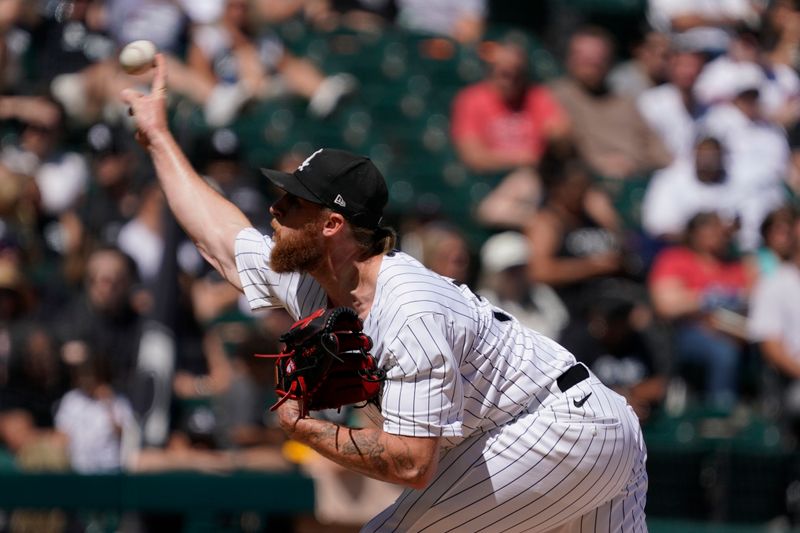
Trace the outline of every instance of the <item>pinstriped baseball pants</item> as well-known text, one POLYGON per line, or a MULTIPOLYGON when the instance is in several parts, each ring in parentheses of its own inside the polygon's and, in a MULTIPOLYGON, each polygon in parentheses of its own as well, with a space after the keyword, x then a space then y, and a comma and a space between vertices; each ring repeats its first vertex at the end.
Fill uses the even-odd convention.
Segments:
POLYGON ((637 417, 623 399, 592 376, 562 393, 554 384, 547 401, 534 411, 524 413, 506 425, 467 439, 443 455, 436 476, 424 490, 405 490, 397 501, 364 526, 363 532, 509 532, 520 533, 647 532, 644 510, 647 489, 646 452, 637 417))

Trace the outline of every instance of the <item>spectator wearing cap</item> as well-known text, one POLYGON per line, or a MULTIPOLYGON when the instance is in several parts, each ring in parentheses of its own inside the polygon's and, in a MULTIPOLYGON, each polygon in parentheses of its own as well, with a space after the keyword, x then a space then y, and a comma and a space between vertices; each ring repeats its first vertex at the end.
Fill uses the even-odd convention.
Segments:
POLYGON ((787 65, 771 62, 768 55, 761 51, 757 33, 747 28, 740 28, 731 42, 727 52, 706 65, 696 82, 695 91, 698 101, 706 106, 733 101, 744 89, 757 89, 759 93, 758 101, 762 117, 788 127, 796 123, 800 112, 798 101, 800 97, 800 78, 793 68, 787 65))
POLYGON ((580 153, 594 173, 610 178, 625 178, 640 177, 671 163, 671 155, 659 137, 643 119, 632 99, 619 96, 610 91, 607 82, 607 76, 611 65, 613 52, 613 39, 607 31, 596 27, 584 27, 575 32, 569 40, 566 62, 567 74, 550 85, 558 100, 567 112, 572 122, 575 142, 580 153))
POLYGON ((764 117, 759 101, 763 80, 763 73, 757 68, 743 69, 734 81, 733 97, 730 101, 715 105, 707 112, 700 125, 703 130, 720 141, 726 152, 731 199, 741 217, 741 227, 738 237, 738 244, 744 251, 753 251, 760 242, 759 229, 761 222, 768 213, 785 202, 785 185, 789 180, 790 149, 784 129, 764 117))
POLYGON ((702 212, 715 212, 728 222, 733 223, 737 215, 737 207, 732 201, 723 147, 715 137, 701 136, 694 145, 693 157, 679 159, 672 165, 655 173, 648 185, 642 204, 642 227, 652 237, 672 242, 679 242, 689 220, 695 215, 702 212))
POLYGON ((644 119, 662 140, 671 152, 675 162, 692 159, 698 133, 696 123, 707 108, 698 102, 694 93, 694 85, 705 63, 705 58, 697 52, 673 48, 669 53, 667 64, 667 79, 665 83, 642 92, 637 99, 637 106, 644 119))
POLYGON ((552 338, 556 338, 568 321, 568 313, 563 303, 553 289, 544 284, 528 282, 526 270, 530 255, 529 245, 524 235, 517 232, 508 231, 490 237, 481 248, 481 273, 480 294, 494 304, 512 314, 524 325, 552 338))

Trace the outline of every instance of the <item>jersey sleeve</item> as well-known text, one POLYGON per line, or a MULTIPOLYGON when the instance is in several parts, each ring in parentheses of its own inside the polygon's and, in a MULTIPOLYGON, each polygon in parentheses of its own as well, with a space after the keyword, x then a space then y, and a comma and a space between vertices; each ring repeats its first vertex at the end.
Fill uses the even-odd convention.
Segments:
POLYGON ((309 275, 296 273, 276 273, 269 268, 270 253, 274 245, 272 239, 253 228, 245 228, 237 236, 235 243, 235 257, 243 292, 253 310, 267 308, 284 307, 294 319, 299 319, 325 304, 326 297, 324 291, 309 275))
POLYGON ((445 334, 444 324, 434 316, 427 315, 417 318, 404 325, 387 349, 395 360, 388 371, 381 402, 384 425, 383 429, 388 433, 407 436, 426 437, 442 436, 457 437, 462 435, 463 405, 463 392, 457 365, 445 334))

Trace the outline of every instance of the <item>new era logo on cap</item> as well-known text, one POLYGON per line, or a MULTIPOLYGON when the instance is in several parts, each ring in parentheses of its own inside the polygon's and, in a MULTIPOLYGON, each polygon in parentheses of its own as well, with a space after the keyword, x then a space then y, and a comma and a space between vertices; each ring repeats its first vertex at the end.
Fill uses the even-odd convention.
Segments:
POLYGON ((275 185, 287 192, 309 201, 323 205, 343 215, 353 224, 369 228, 377 228, 382 218, 382 212, 388 200, 388 193, 384 177, 370 159, 341 150, 325 148, 317 150, 304 160, 292 174, 266 169, 261 170, 275 185))

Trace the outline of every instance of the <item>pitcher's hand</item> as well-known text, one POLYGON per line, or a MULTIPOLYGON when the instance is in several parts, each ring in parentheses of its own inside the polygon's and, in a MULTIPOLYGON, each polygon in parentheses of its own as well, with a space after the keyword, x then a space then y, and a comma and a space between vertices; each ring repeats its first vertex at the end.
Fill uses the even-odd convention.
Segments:
POLYGON ((124 89, 121 93, 122 100, 130 106, 130 113, 133 117, 137 126, 136 138, 139 143, 147 149, 155 138, 160 134, 168 133, 168 126, 166 116, 166 99, 167 95, 166 82, 166 64, 164 56, 160 53, 155 56, 155 74, 153 78, 150 94, 145 94, 133 89, 124 89))

